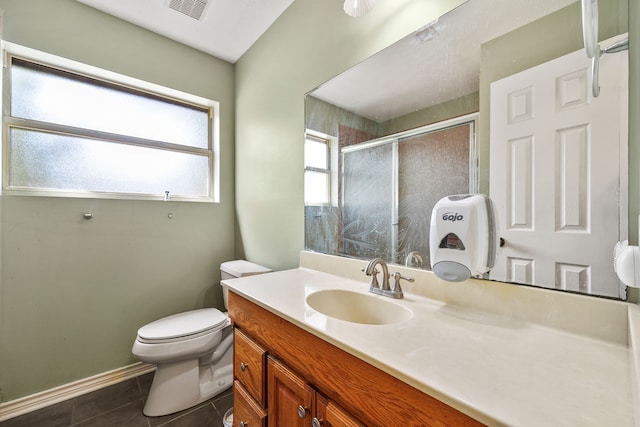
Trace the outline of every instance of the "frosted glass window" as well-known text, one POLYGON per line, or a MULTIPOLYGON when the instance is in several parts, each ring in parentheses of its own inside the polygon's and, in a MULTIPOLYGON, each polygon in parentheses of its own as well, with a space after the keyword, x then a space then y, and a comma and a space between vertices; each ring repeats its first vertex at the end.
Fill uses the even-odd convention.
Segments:
POLYGON ((14 128, 10 132, 11 145, 10 154, 9 185, 15 188, 25 188, 65 190, 153 195, 164 195, 165 191, 183 196, 198 197, 207 197, 209 193, 208 182, 209 160, 207 156, 107 142, 51 133, 14 128))
POLYGON ((324 169, 328 169, 328 145, 326 140, 320 140, 308 136, 305 141, 304 156, 305 154, 305 166, 310 167, 324 169))
POLYGON ((3 111, 4 148, 7 155, 2 187, 10 194, 73 197, 125 198, 163 200, 168 191, 170 200, 218 202, 219 192, 219 173, 214 156, 218 149, 219 108, 217 102, 52 56, 30 51, 23 58, 21 48, 8 53, 9 63, 4 86, 9 88, 3 111))
POLYGON ((305 205, 320 205, 329 203, 331 194, 330 191, 331 180, 329 149, 329 140, 308 134, 305 139, 304 152, 305 171, 304 174, 304 191, 305 205))
POLYGON ((208 131, 209 113, 208 109, 174 101, 79 75, 18 59, 12 57, 11 78, 11 116, 112 133, 200 148, 208 148, 208 131))
POLYGON ((305 173, 304 180, 305 188, 304 186, 305 202, 307 204, 324 204, 329 203, 329 196, 328 192, 329 184, 329 174, 324 172, 306 171, 305 173))

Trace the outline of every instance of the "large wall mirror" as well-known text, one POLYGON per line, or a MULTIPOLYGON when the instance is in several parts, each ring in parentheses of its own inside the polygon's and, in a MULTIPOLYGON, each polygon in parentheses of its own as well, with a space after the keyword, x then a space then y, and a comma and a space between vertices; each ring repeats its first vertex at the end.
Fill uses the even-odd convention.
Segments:
MULTIPOLYGON (((590 63, 583 49, 580 1, 574 0, 493 0, 490 6, 483 0, 470 0, 309 93, 305 100, 305 250, 365 259, 382 256, 386 262, 430 269, 428 241, 431 211, 435 202, 447 195, 479 192, 489 195, 496 204, 504 246, 500 248, 495 269, 483 278, 623 299, 627 294, 614 275, 611 256, 615 242, 627 236, 627 126, 628 66, 624 56, 609 55, 600 62, 601 95, 596 98, 591 92, 590 63), (570 118, 558 125, 550 125, 561 119, 547 115, 552 110, 570 118), (600 266, 573 254, 577 252, 599 260, 600 266), (614 169, 609 174, 599 175, 594 171, 614 169), (593 122, 604 115, 602 128, 593 122)), ((628 0, 600 2, 600 41, 603 46, 625 36, 627 30, 628 0)))

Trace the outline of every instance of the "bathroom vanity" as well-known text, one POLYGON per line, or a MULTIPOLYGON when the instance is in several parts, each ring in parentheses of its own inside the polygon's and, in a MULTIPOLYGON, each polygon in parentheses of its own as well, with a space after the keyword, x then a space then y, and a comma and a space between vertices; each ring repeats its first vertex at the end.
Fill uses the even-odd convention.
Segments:
POLYGON ((289 322, 254 303, 234 293, 230 293, 230 315, 235 325, 236 353, 234 369, 236 378, 235 389, 234 418, 240 421, 246 420, 249 426, 254 425, 250 420, 263 419, 268 412, 269 426, 311 425, 313 418, 327 422, 329 426, 388 425, 481 425, 471 418, 427 395, 373 366, 289 322))
POLYGON ((235 327, 234 394, 234 425, 312 425, 314 418, 323 426, 464 425, 599 425, 636 426, 638 339, 639 306, 622 302, 474 280, 453 284, 440 281, 430 272, 391 267, 417 280, 404 286, 405 297, 398 301, 368 293, 368 279, 360 270, 366 262, 303 252, 300 268, 258 276, 222 281, 230 290, 229 313, 235 327), (364 300, 389 315, 362 314, 360 319, 340 320, 363 310, 364 300), (317 304, 319 294, 337 297, 332 313, 331 308, 317 304), (351 311, 339 312, 340 299, 355 305, 351 311))

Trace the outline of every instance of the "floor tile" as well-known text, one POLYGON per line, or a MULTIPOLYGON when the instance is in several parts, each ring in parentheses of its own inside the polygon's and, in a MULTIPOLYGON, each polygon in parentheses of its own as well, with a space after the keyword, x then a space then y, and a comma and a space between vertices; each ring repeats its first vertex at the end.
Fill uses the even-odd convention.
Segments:
POLYGON ((51 406, 28 413, 24 415, 0 422, 0 427, 66 427, 71 424, 73 405, 73 400, 68 400, 51 406))
POLYGON ((227 410, 233 407, 233 395, 232 388, 231 388, 220 395, 215 397, 212 401, 213 405, 221 419, 222 420, 227 410))
POLYGON ((142 398, 138 385, 137 380, 133 378, 106 388, 84 395, 74 399, 74 408, 72 422, 76 423, 91 418, 142 398))
POLYGON ((137 378, 138 383, 140 391, 145 398, 148 394, 154 377, 155 371, 150 373, 139 376, 137 378))
POLYGON ((167 423, 162 425, 162 427, 219 427, 223 425, 222 421, 211 403, 205 405, 200 407, 193 411, 172 420, 167 423))
POLYGON ((225 391, 212 399, 180 412, 161 417, 146 417, 142 413, 146 397, 153 378, 153 372, 114 385, 64 402, 11 419, 0 422, 0 427, 161 427, 205 427, 212 426, 219 427, 223 425, 222 418, 227 410, 233 406, 233 394, 231 388, 225 391))
POLYGON ((166 425, 169 422, 175 419, 208 405, 211 406, 211 402, 207 401, 199 404, 193 407, 186 409, 182 411, 158 417, 149 417, 150 427, 158 427, 166 425))
POLYGON ((139 400, 125 405, 108 412, 73 425, 73 427, 149 427, 149 420, 142 414, 143 400, 139 400))

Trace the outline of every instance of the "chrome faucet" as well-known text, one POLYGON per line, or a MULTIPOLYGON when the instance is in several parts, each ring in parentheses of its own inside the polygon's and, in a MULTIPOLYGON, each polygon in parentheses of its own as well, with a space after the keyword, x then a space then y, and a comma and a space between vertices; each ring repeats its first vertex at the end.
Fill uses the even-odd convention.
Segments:
POLYGON ((389 281, 389 274, 387 265, 385 261, 381 258, 373 258, 363 270, 367 276, 372 276, 370 287, 369 291, 375 293, 380 294, 384 291, 390 290, 389 281), (383 285, 379 285, 377 278, 378 270, 374 267, 379 264, 382 268, 383 275, 382 284, 383 285))
POLYGON ((405 261, 405 266, 411 266, 411 265, 415 260, 415 265, 419 267, 420 266, 421 266, 423 262, 423 258, 422 257, 418 251, 412 251, 406 256, 405 261))
POLYGON ((400 285, 400 280, 406 280, 410 282, 414 282, 414 278, 405 277, 399 272, 394 273, 394 286, 392 290, 389 283, 390 276, 387 264, 382 258, 373 258, 362 271, 367 275, 372 277, 369 291, 373 293, 397 299, 401 299, 404 295, 400 285), (383 275, 382 284, 380 285, 377 279, 378 270, 376 268, 376 264, 381 266, 383 275))

